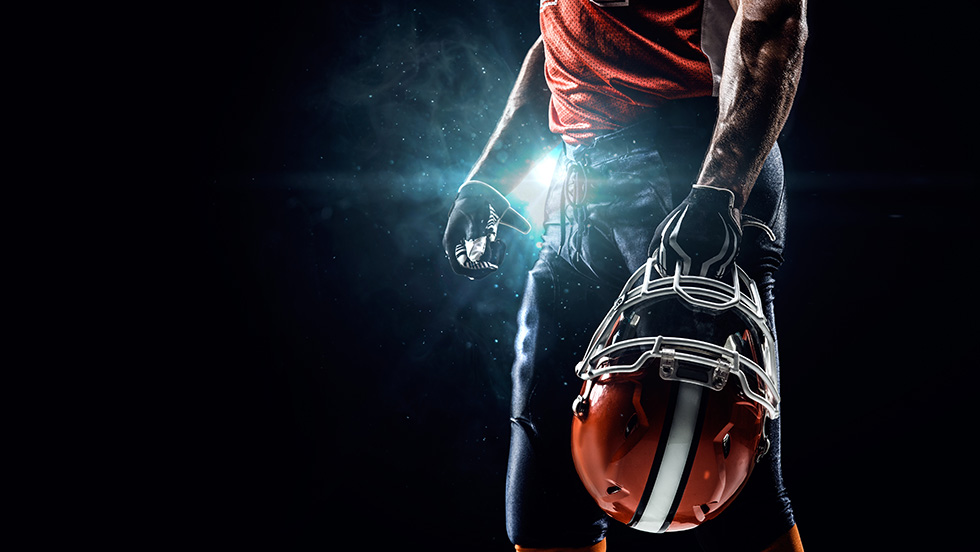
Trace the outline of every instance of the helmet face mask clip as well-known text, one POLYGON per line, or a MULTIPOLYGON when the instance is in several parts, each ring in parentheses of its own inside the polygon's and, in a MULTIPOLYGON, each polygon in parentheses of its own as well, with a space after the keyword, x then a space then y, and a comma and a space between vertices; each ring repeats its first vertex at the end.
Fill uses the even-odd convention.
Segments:
POLYGON ((599 325, 574 373, 584 382, 572 409, 572 451, 577 471, 590 494, 611 517, 642 531, 661 532, 690 529, 719 514, 736 497, 769 444, 764 435, 765 420, 779 417, 779 400, 774 338, 767 324, 756 284, 736 265, 731 283, 699 276, 660 276, 652 259, 630 277, 616 301, 599 325))

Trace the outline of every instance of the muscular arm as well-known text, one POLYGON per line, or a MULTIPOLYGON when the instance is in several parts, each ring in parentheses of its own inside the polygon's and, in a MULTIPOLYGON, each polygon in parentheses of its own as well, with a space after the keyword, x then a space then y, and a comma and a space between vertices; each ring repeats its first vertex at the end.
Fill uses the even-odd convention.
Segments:
POLYGON ((544 77, 544 46, 540 36, 527 54, 510 95, 503 114, 477 162, 466 179, 486 182, 505 194, 518 185, 529 172, 538 158, 556 145, 557 137, 548 129, 548 109, 550 94, 544 77))
POLYGON ((697 184, 731 189, 735 194, 735 207, 740 210, 747 199, 764 162, 787 118, 798 86, 807 34, 806 17, 806 0, 731 0, 736 13, 729 38, 720 91, 718 120, 697 184))

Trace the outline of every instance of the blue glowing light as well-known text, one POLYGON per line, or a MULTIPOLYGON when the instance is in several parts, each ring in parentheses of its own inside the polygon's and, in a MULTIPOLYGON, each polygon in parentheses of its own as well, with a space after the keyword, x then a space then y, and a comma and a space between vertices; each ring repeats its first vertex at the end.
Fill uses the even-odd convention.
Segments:
POLYGON ((522 213, 531 223, 535 230, 543 229, 544 219, 544 205, 546 192, 550 184, 552 175, 558 160, 560 149, 555 148, 540 160, 524 180, 513 190, 507 195, 516 209, 520 209, 522 213))

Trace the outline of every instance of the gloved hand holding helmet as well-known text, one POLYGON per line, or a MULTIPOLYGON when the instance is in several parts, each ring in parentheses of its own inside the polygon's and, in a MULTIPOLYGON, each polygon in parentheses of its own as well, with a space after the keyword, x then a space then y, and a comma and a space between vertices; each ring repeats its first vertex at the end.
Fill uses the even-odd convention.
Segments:
POLYGON ((734 205, 735 195, 731 190, 695 184, 690 193, 661 223, 656 231, 648 252, 655 262, 656 267, 662 276, 672 275, 679 269, 681 275, 722 278, 733 268, 739 249, 742 234, 739 222, 740 216, 734 205))

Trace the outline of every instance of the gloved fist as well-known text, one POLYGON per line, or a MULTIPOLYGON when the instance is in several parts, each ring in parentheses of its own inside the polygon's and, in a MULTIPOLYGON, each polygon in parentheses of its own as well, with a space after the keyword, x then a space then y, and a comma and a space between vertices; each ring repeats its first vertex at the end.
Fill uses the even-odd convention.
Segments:
POLYGON ((477 181, 468 181, 461 186, 451 209, 443 241, 444 249, 454 272, 475 279, 483 278, 498 269, 506 252, 506 245, 496 238, 499 224, 509 226, 526 235, 531 227, 527 220, 511 208, 509 201, 499 192, 487 184, 477 181))
POLYGON ((673 275, 679 262, 681 274, 717 278, 724 276, 734 265, 739 249, 741 237, 740 216, 734 207, 734 193, 730 190, 699 185, 694 185, 690 193, 659 225, 648 252, 662 276, 673 275))

